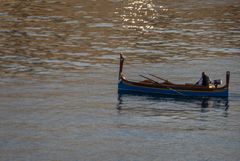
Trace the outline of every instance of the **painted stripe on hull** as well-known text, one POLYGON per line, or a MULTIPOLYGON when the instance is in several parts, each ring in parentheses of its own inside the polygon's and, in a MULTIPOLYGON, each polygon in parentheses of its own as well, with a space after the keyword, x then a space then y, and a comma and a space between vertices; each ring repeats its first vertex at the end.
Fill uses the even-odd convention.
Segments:
POLYGON ((177 91, 173 89, 164 89, 148 87, 138 86, 133 85, 129 85, 126 83, 122 81, 120 81, 118 85, 118 90, 121 91, 130 91, 134 92, 149 93, 155 94, 168 95, 185 96, 196 97, 228 97, 228 90, 226 89, 219 91, 199 91, 181 90, 177 90, 177 91))

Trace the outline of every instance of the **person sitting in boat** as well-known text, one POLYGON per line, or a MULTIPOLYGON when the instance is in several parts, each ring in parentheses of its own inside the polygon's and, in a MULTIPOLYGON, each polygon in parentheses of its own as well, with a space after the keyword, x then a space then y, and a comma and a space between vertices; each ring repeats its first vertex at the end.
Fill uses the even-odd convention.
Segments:
POLYGON ((206 75, 205 72, 202 72, 202 77, 200 79, 196 84, 197 85, 207 86, 208 87, 211 82, 209 76, 206 75))

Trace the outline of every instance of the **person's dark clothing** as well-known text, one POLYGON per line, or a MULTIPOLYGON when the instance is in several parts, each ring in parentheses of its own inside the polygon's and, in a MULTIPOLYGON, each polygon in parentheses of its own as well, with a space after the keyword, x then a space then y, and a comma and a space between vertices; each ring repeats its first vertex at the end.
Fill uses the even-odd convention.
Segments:
POLYGON ((209 77, 205 74, 203 74, 202 77, 202 86, 209 86, 210 81, 209 77))

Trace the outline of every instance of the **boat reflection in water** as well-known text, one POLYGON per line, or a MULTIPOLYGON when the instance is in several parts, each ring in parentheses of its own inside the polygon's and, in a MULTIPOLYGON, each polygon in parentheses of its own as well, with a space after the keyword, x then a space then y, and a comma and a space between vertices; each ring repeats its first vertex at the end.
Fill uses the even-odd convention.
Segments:
POLYGON ((117 109, 121 112, 128 111, 141 113, 145 115, 151 116, 156 115, 154 116, 170 115, 172 116, 176 114, 181 114, 179 115, 195 112, 199 113, 200 112, 204 113, 205 112, 209 112, 213 110, 219 110, 225 112, 225 116, 227 116, 227 111, 229 108, 229 102, 228 97, 191 97, 171 96, 161 95, 143 94, 139 94, 128 92, 119 92, 118 95, 118 100, 117 109))

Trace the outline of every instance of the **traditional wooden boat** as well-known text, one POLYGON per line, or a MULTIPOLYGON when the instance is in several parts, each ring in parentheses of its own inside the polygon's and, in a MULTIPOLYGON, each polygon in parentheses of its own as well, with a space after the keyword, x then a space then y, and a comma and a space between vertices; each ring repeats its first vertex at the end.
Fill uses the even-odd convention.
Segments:
POLYGON ((221 85, 220 80, 216 80, 215 79, 214 84, 210 84, 209 86, 204 86, 193 84, 185 83, 187 84, 176 84, 164 79, 157 76, 151 74, 151 76, 165 81, 161 83, 150 78, 145 76, 140 75, 140 76, 145 78, 145 80, 137 82, 128 80, 126 78, 123 74, 123 68, 124 58, 122 54, 120 54, 120 60, 119 75, 118 92, 120 93, 124 92, 137 93, 142 93, 158 95, 169 95, 174 96, 195 97, 228 97, 229 93, 229 87, 230 73, 228 70, 226 73, 226 84, 222 86, 218 86, 221 85))

